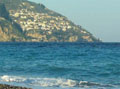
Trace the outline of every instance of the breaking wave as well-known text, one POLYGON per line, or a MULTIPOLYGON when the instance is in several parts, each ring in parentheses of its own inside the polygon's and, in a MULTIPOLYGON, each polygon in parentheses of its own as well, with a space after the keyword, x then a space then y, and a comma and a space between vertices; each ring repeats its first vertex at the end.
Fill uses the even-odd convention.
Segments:
POLYGON ((24 77, 12 76, 5 75, 0 77, 0 81, 9 82, 24 83, 30 85, 36 86, 47 87, 115 87, 112 85, 108 85, 110 84, 106 85, 97 83, 84 81, 79 81, 68 79, 54 78, 26 78, 24 77))

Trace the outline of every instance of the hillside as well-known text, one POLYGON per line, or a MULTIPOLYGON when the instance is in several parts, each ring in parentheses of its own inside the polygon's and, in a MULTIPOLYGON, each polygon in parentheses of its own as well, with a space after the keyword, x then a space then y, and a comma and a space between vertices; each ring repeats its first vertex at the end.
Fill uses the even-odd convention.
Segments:
POLYGON ((26 38, 26 41, 45 42, 98 42, 99 40, 94 37, 91 33, 84 29, 80 26, 76 25, 72 22, 69 20, 64 16, 51 10, 50 10, 42 4, 39 4, 25 0, 0 0, 0 2, 5 4, 6 7, 10 14, 10 16, 12 20, 20 25, 24 34, 26 38))
POLYGON ((9 41, 21 41, 25 40, 24 35, 21 28, 20 27, 17 23, 13 22, 9 16, 9 14, 6 9, 4 5, 5 4, 0 4, 0 41, 4 41, 2 42, 9 41))

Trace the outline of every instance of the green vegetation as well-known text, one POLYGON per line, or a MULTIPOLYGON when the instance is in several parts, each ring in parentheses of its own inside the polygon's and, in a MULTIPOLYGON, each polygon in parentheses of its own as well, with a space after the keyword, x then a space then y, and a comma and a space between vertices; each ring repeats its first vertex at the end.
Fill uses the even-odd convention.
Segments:
POLYGON ((9 14, 7 10, 6 9, 4 4, 0 3, 0 17, 4 17, 5 19, 10 20, 9 14))

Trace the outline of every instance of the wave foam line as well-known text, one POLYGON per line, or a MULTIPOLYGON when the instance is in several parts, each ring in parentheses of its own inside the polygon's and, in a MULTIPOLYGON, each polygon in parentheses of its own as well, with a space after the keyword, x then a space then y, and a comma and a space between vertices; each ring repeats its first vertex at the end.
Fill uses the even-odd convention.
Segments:
POLYGON ((1 81, 8 82, 24 83, 26 83, 30 85, 35 85, 43 87, 89 87, 93 86, 102 87, 113 87, 113 85, 105 85, 97 83, 90 82, 84 81, 77 81, 69 79, 63 79, 57 78, 59 79, 55 78, 27 78, 23 77, 13 76, 3 75, 5 76, 1 76, 0 79, 1 81))

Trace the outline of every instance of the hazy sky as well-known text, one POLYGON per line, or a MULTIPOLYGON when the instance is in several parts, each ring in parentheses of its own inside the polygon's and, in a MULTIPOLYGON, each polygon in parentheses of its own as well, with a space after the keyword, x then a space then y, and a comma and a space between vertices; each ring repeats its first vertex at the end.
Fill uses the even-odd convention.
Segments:
POLYGON ((75 23, 81 26, 89 31, 95 36, 102 39, 103 41, 110 42, 120 42, 120 0, 29 0, 35 2, 44 4, 44 5, 50 9, 60 13, 64 15, 74 22, 75 23))

